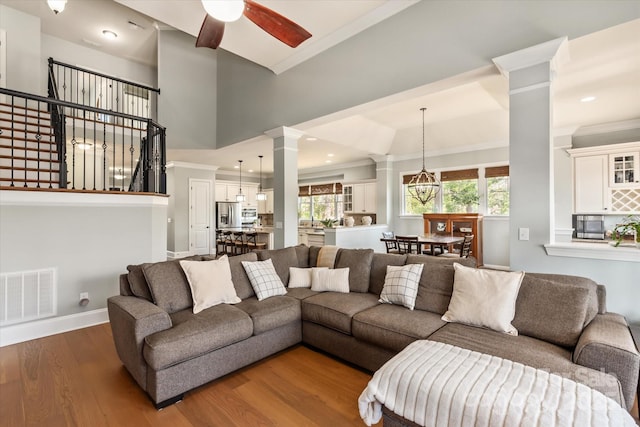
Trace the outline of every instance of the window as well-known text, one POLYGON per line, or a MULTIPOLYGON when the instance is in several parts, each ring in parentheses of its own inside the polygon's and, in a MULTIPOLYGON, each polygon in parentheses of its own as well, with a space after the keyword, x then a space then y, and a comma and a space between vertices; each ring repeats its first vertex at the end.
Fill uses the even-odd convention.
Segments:
POLYGON ((478 190, 478 169, 464 169, 466 170, 446 171, 441 173, 443 212, 451 213, 470 212, 478 212, 479 195, 478 190))
POLYGON ((299 219, 306 220, 311 220, 338 219, 343 217, 342 186, 339 182, 329 184, 300 186, 299 190, 298 205, 298 213, 299 219))
POLYGON ((405 175, 402 177, 403 181, 402 191, 403 203, 403 211, 405 215, 420 215, 423 213, 429 213, 434 212, 435 200, 436 199, 432 200, 425 205, 424 205, 419 201, 411 196, 408 190, 408 185, 414 175, 405 175))
POLYGON ((489 167, 485 169, 485 174, 487 189, 487 215, 509 215, 509 166, 501 166, 499 167, 489 167))

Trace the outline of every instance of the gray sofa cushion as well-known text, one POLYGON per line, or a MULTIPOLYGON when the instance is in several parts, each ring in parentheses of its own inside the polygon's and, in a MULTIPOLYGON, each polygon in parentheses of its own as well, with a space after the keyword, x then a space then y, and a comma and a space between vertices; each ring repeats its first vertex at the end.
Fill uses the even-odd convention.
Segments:
POLYGON ((369 292, 376 295, 380 295, 384 285, 387 267, 388 265, 395 266, 400 266, 405 265, 407 255, 379 253, 374 253, 371 265, 369 292))
POLYGON ((382 304, 355 314, 352 323, 352 332, 353 336, 363 341, 369 342, 378 346, 398 352, 417 339, 425 339, 446 324, 438 314, 417 310, 410 310, 402 306, 386 304, 382 304))
POLYGON ((298 264, 297 267, 302 268, 306 268, 310 267, 309 258, 309 254, 310 250, 308 246, 302 244, 294 247, 295 248, 298 260, 298 264))
POLYGON ((517 330, 519 334, 526 335, 569 348, 574 348, 582 332, 588 308, 588 304, 592 294, 587 287, 556 282, 526 274, 521 285, 516 303, 516 313, 512 323, 517 330))
POLYGON ((171 315, 173 325, 170 329, 158 332, 146 337, 143 352, 146 361, 152 369, 159 370, 251 337, 253 330, 253 322, 247 313, 233 306, 225 304, 220 304, 202 311, 195 315, 189 310, 184 310, 171 315))
POLYGON ((258 260, 263 261, 271 259, 275 269, 283 284, 287 287, 289 279, 289 267, 298 267, 298 257, 296 249, 293 247, 286 247, 288 248, 260 251, 258 254, 258 260))
POLYGON ((131 292, 135 296, 145 299, 153 303, 153 298, 150 291, 149 287, 144 276, 143 267, 149 264, 141 264, 139 265, 131 265, 127 266, 128 273, 127 278, 131 292))
POLYGON ((251 318, 253 322, 253 334, 257 335, 293 322, 300 322, 301 315, 300 300, 286 296, 274 296, 259 302, 256 297, 246 299, 234 306, 240 309, 247 313, 251 318))
POLYGON ((170 314, 192 307, 193 303, 190 288, 185 274, 177 260, 172 260, 144 265, 142 268, 147 283, 151 292, 153 300, 156 305, 170 314))
POLYGON ((339 249, 335 265, 335 269, 349 267, 349 286, 350 292, 359 292, 361 293, 368 292, 370 279, 371 265, 374 253, 373 249, 339 249))
POLYGON ((436 263, 427 262, 424 265, 416 299, 415 309, 428 311, 442 315, 446 312, 450 301, 453 290, 454 274, 454 268, 452 264, 436 263))
POLYGON ((323 292, 305 299, 301 301, 302 305, 302 319, 308 321, 351 335, 351 329, 352 317, 357 313, 371 307, 378 305, 378 297, 369 293, 347 293, 323 292))
POLYGON ((301 300, 309 297, 315 295, 316 295, 320 292, 314 291, 313 291, 309 288, 288 288, 287 291, 287 296, 301 300))
POLYGON ((311 246, 309 249, 309 267, 313 267, 317 266, 317 260, 321 247, 315 246, 311 246))
POLYGON ((243 300, 255 296, 255 293, 249 279, 243 266, 241 261, 247 261, 251 262, 259 260, 255 252, 250 252, 250 253, 229 257, 229 262, 232 276, 232 280, 238 297, 243 300))
POLYGON ((575 364, 571 361, 571 352, 559 346, 534 338, 522 335, 514 336, 482 328, 453 323, 449 323, 438 330, 427 339, 441 342, 507 359, 563 376, 596 389, 618 402, 624 402, 620 385, 617 379, 611 375, 575 364))

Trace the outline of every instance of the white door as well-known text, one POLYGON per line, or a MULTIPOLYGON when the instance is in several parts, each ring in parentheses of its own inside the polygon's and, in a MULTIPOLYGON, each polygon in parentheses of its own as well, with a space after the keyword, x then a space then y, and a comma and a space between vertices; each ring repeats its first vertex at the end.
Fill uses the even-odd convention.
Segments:
POLYGON ((189 242, 190 252, 194 254, 210 254, 211 228, 211 190, 212 182, 208 180, 189 179, 190 192, 189 195, 190 225, 189 242))

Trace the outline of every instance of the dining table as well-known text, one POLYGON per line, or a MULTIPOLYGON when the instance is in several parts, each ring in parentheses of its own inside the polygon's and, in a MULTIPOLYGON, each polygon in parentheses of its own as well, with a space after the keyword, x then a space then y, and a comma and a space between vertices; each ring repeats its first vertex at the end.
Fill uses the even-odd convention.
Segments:
MULTIPOLYGON (((457 236, 449 234, 427 233, 429 234, 415 235, 403 235, 403 237, 418 237, 418 252, 423 254, 423 246, 426 252, 427 247, 429 247, 427 253, 434 254, 435 247, 439 247, 442 254, 444 251, 444 247, 448 247, 450 252, 452 245, 464 242, 464 236, 457 236)), ((382 237, 381 242, 391 241, 395 241, 396 237, 388 238, 382 237)))

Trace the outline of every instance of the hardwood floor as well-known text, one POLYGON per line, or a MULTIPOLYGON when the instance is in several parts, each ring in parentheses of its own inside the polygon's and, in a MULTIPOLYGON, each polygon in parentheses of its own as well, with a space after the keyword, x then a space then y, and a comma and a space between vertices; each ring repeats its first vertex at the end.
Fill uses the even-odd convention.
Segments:
MULTIPOLYGON (((368 374, 303 346, 297 346, 187 393, 183 401, 158 411, 125 370, 116 354, 109 325, 101 325, 0 348, 0 427, 45 426, 134 426, 138 427, 247 426, 363 426, 357 407, 357 399, 370 378, 368 374)), ((632 413, 638 419, 637 401, 632 413)))
POLYGON ((0 348, 0 426, 137 426, 169 426, 173 427, 208 426, 365 426, 358 414, 357 399, 369 380, 370 375, 303 346, 297 346, 187 393, 183 401, 158 411, 129 375, 117 357, 109 325, 106 324, 0 348))

